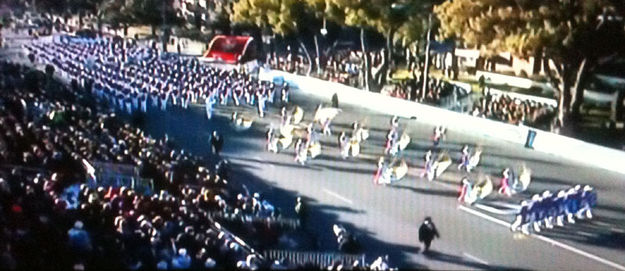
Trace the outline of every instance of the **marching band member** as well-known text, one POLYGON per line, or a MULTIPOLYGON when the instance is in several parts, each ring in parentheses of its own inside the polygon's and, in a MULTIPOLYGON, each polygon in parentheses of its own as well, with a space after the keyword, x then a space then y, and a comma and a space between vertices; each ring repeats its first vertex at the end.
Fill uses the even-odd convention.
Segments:
POLYGON ((527 217, 528 219, 529 215, 529 202, 525 200, 524 199, 521 203, 521 207, 518 214, 516 216, 515 220, 511 225, 511 231, 517 231, 519 227, 520 226, 522 233, 528 235, 530 234, 528 228, 529 223, 524 223, 527 217))
POLYGON ((397 129, 391 128, 387 134, 387 139, 384 153, 394 155, 398 152, 397 147, 398 149, 397 142, 399 137, 397 129))
POLYGON ((421 178, 425 177, 426 174, 432 170, 433 162, 432 156, 432 152, 433 151, 429 150, 425 153, 424 158, 424 169, 420 176, 421 178))
POLYGON ((458 166, 458 170, 460 170, 463 168, 465 168, 466 169, 468 165, 470 157, 469 147, 466 145, 464 145, 461 151, 461 157, 460 162, 458 166))
POLYGON ((147 112, 148 94, 141 94, 141 96, 142 96, 140 100, 141 102, 141 110, 143 113, 147 113, 147 112))
POLYGON ((460 193, 458 198, 457 199, 458 201, 462 203, 466 201, 465 198, 470 195, 473 188, 472 185, 467 177, 463 177, 462 181, 461 179, 461 184, 462 184, 460 193))
POLYGON ((305 164, 307 157, 307 150, 306 145, 301 138, 299 138, 295 146, 295 161, 303 165, 305 164))
POLYGON ((281 126, 283 126, 289 124, 289 119, 288 114, 286 109, 287 108, 283 106, 281 109, 281 114, 280 112, 281 120, 281 126))
POLYGON ((510 179, 511 177, 510 170, 511 169, 507 168, 502 172, 503 177, 501 178, 500 187, 498 191, 501 194, 503 194, 509 197, 513 194, 512 193, 510 186, 510 179))
POLYGON ((208 119, 210 120, 212 118, 213 106, 215 102, 213 98, 214 97, 213 94, 208 94, 210 95, 206 95, 205 102, 205 107, 207 118, 208 119))
POLYGON ((444 135, 444 131, 442 126, 436 126, 434 129, 433 134, 433 138, 432 136, 433 141, 433 145, 436 147, 438 146, 441 140, 444 135))
POLYGON ((351 140, 347 137, 345 132, 342 132, 339 136, 339 140, 338 138, 339 143, 340 153, 342 158, 345 159, 349 157, 349 153, 350 147, 349 142, 351 140))
POLYGON ((542 219, 541 221, 542 216, 540 212, 541 212, 543 207, 542 204, 542 199, 540 195, 538 194, 534 194, 531 199, 531 203, 529 207, 528 206, 529 210, 530 216, 528 223, 532 225, 535 232, 540 232, 542 224, 541 225, 542 219))
POLYGON ((384 157, 380 157, 378 161, 378 167, 374 176, 374 184, 380 184, 384 174, 386 170, 386 165, 384 157))
POLYGON ((557 194, 556 198, 554 201, 554 205, 557 206, 556 223, 556 225, 560 227, 564 226, 564 217, 566 214, 566 204, 567 194, 565 190, 560 190, 557 194))
POLYGON ((267 138, 267 150, 271 152, 277 153, 278 151, 277 140, 273 127, 270 127, 266 134, 267 138))
POLYGON ((266 103, 267 97, 260 91, 259 91, 255 93, 258 97, 258 102, 257 106, 258 110, 258 115, 259 113, 260 118, 264 118, 264 114, 266 103))
POLYGON ((580 207, 576 215, 577 219, 582 219, 586 218, 591 219, 593 216, 591 210, 592 205, 594 205, 596 201, 596 195, 593 188, 586 184, 581 192, 580 207))
POLYGON ((161 91, 160 100, 161 109, 162 111, 166 111, 166 109, 168 101, 169 96, 169 92, 163 93, 165 92, 161 91))
POLYGON ((281 92, 281 100, 284 104, 288 104, 289 98, 289 86, 287 82, 284 82, 283 85, 281 92))
POLYGON ((542 198, 541 204, 542 206, 542 211, 543 217, 542 222, 544 222, 546 228, 551 229, 553 228, 553 221, 554 217, 550 215, 551 214, 547 211, 550 210, 554 207, 553 204, 553 199, 552 195, 550 191, 544 191, 541 198, 542 198))

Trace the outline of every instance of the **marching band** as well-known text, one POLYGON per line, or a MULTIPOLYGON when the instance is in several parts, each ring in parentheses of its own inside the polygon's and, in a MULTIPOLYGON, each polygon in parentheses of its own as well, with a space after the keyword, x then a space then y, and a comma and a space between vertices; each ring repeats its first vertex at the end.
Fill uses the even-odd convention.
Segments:
MULTIPOLYGON (((221 70, 200 64, 196 59, 166 58, 153 49, 127 46, 107 39, 73 42, 65 40, 48 43, 34 43, 26 47, 39 58, 54 64, 62 74, 85 85, 91 84, 94 95, 129 114, 139 111, 145 113, 156 108, 166 111, 168 105, 186 110, 190 103, 204 102, 207 119, 211 119, 216 105, 245 104, 255 107, 259 118, 265 117, 268 104, 281 106, 278 129, 272 124, 266 132, 266 150, 275 153, 285 150, 294 142, 294 161, 304 166, 322 153, 320 136, 332 136, 331 122, 342 112, 339 108, 318 106, 311 123, 303 124, 305 113, 301 107, 294 106, 287 110, 289 103, 289 85, 285 82, 280 86, 267 82, 260 82, 241 72, 221 70), (277 91, 280 99, 275 101, 277 91)), ((528 234, 531 225, 536 233, 544 227, 562 226, 565 220, 574 224, 574 217, 580 219, 592 217, 591 208, 596 204, 597 196, 592 186, 577 187, 560 191, 554 195, 548 191, 521 202, 520 210, 510 229, 528 234)), ((373 182, 377 184, 390 184, 404 178, 408 172, 408 163, 402 157, 402 151, 406 149, 411 139, 397 116, 392 116, 386 136, 383 155, 379 159, 373 182)), ((437 151, 446 135, 447 128, 436 125, 431 138, 433 151, 428 149, 423 158, 424 166, 420 177, 433 181, 453 163, 447 151, 437 151)), ((338 146, 341 159, 356 158, 361 155, 361 146, 369 137, 369 132, 363 123, 357 121, 352 124, 351 134, 344 131, 338 133, 338 146)), ((516 175, 509 167, 502 171, 498 193, 507 197, 526 190, 530 182, 530 171, 523 166, 516 175)), ((494 189, 489 177, 474 183, 465 176, 461 181, 461 191, 457 201, 470 204, 486 197, 494 189)), ((457 169, 469 173, 479 165, 482 151, 478 146, 472 150, 466 145, 461 148, 457 169)), ((231 121, 236 130, 245 130, 252 126, 254 119, 234 111, 231 121)), ((220 147, 215 146, 215 152, 219 153, 220 147)), ((215 133, 214 139, 222 139, 215 133)))

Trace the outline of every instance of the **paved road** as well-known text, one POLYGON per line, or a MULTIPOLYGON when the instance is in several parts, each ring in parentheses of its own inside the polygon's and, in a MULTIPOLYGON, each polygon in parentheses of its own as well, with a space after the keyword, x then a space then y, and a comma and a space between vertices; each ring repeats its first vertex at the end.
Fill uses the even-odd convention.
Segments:
MULTIPOLYGON (((456 199, 459 187, 458 182, 463 175, 453 167, 436 182, 428 182, 418 177, 422 164, 420 159, 431 144, 429 139, 431 127, 414 120, 401 119, 401 125, 408 130, 413 140, 404 155, 411 168, 407 178, 390 186, 373 185, 372 178, 377 158, 382 152, 383 140, 390 116, 373 113, 361 108, 345 108, 335 121, 335 135, 340 131, 349 129, 349 124, 355 120, 364 120, 372 130, 371 139, 363 146, 363 158, 347 161, 340 159, 335 136, 322 138, 323 154, 305 167, 294 163, 292 149, 279 154, 264 152, 264 131, 269 124, 278 122, 276 108, 267 119, 257 120, 252 129, 242 132, 234 132, 228 125, 228 117, 234 108, 219 108, 219 117, 211 121, 204 119, 203 107, 199 106, 189 112, 155 113, 150 118, 147 129, 161 136, 165 131, 195 153, 207 153, 208 134, 214 129, 222 131, 226 139, 224 153, 240 171, 233 179, 245 183, 253 190, 262 191, 267 198, 281 207, 285 216, 295 216, 291 210, 295 197, 300 195, 311 201, 315 210, 308 226, 318 235, 322 249, 335 250, 336 246, 330 229, 333 223, 343 223, 361 235, 369 258, 388 253, 392 261, 402 267, 425 267, 435 269, 487 269, 491 268, 609 270, 615 267, 570 251, 573 247, 624 266, 625 235, 621 225, 625 224, 623 203, 620 197, 623 193, 623 175, 594 169, 581 164, 560 159, 506 143, 489 141, 463 134, 457 134, 450 126, 447 139, 441 147, 449 150, 455 160, 463 144, 480 145, 485 151, 480 168, 471 175, 474 179, 480 174, 498 175, 503 168, 525 164, 533 170, 533 182, 529 191, 510 200, 493 195, 484 205, 515 204, 522 198, 545 189, 557 190, 581 183, 590 183, 596 187, 600 196, 595 219, 547 232, 544 240, 513 234, 506 227, 476 215, 476 211, 502 221, 512 221, 512 216, 485 211, 479 208, 459 208, 456 199), (417 236, 418 226, 425 216, 432 216, 443 237, 434 243, 435 254, 427 257, 421 254, 417 236), (569 250, 550 244, 549 240, 560 242, 569 250)), ((310 113, 319 101, 313 97, 297 94, 293 99, 310 113)), ((256 116, 252 108, 235 108, 251 116, 256 116)), ((306 114, 304 122, 309 122, 313 116, 306 114)))
MULTIPOLYGON (((401 267, 420 267, 434 269, 494 269, 507 268, 524 269, 625 270, 625 230, 625 204, 621 197, 625 195, 624 176, 551 156, 510 144, 457 133, 449 126, 447 139, 442 145, 456 159, 462 144, 479 145, 485 150, 481 164, 472 178, 480 174, 498 174, 504 167, 517 166, 524 163, 533 170, 533 182, 529 191, 513 199, 504 199, 493 195, 485 205, 517 203, 521 198, 546 189, 555 190, 568 187, 578 183, 595 185, 600 199, 593 219, 546 232, 538 238, 512 234, 504 224, 512 220, 512 216, 493 213, 479 208, 459 207, 456 198, 459 187, 458 182, 463 175, 453 167, 437 181, 431 182, 418 178, 422 165, 421 158, 430 145, 429 137, 433 127, 412 120, 402 119, 401 126, 406 128, 413 140, 404 154, 411 168, 407 178, 390 186, 373 185, 372 178, 377 158, 382 152, 383 140, 390 117, 354 107, 345 107, 334 123, 334 134, 347 129, 353 120, 364 120, 372 131, 371 137, 363 147, 363 158, 345 161, 339 158, 336 136, 322 138, 323 154, 305 167, 294 163, 292 149, 279 154, 264 152, 264 132, 268 124, 278 122, 277 109, 273 107, 269 117, 256 121, 251 130, 236 133, 227 123, 233 108, 255 117, 253 108, 218 107, 218 117, 210 121, 205 119, 203 107, 195 106, 189 111, 170 110, 167 114, 153 109, 147 119, 146 128, 154 137, 167 133, 186 149, 194 153, 203 155, 208 153, 208 135, 214 129, 221 131, 225 137, 224 156, 230 159, 236 170, 231 181, 246 184, 251 190, 261 191, 268 200, 281 207, 285 216, 294 216, 292 209, 295 197, 301 195, 310 202, 313 211, 307 227, 317 236, 321 250, 337 250, 331 230, 332 223, 341 223, 357 233, 364 244, 369 261, 379 255, 388 254, 392 263, 401 267), (432 216, 441 234, 441 239, 434 241, 432 254, 428 256, 421 254, 417 236, 417 228, 425 216, 432 216)), ((299 94, 295 91, 293 101, 303 107, 306 112, 312 112, 320 101, 314 97, 299 94)), ((304 122, 309 122, 313 116, 306 114, 304 122)))

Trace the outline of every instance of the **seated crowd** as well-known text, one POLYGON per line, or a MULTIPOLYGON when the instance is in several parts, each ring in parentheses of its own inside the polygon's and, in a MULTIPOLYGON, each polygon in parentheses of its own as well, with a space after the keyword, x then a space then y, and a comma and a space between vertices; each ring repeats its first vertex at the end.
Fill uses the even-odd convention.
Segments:
POLYGON ((209 218, 208 212, 230 209, 233 203, 219 176, 202 167, 201 159, 170 147, 165 140, 156 141, 144 135, 140 130, 131 128, 99 104, 82 96, 80 92, 47 82, 44 90, 42 75, 18 65, 2 63, 0 135, 2 206, 2 227, 3 231, 2 266, 18 268, 41 269, 54 262, 65 269, 90 267, 134 269, 208 267, 234 268, 238 260, 240 265, 259 265, 258 257, 241 246, 229 232, 216 226, 209 218), (84 183, 88 175, 81 164, 82 159, 102 159, 139 166, 145 177, 154 178, 156 187, 163 188, 162 192, 151 196, 139 194, 126 187, 117 188, 89 187, 84 183), (175 168, 170 165, 189 161, 196 166, 197 176, 172 175, 175 168), (63 195, 65 188, 80 183, 80 191, 75 210, 63 195), (181 185, 188 180, 200 185, 199 189, 181 185), (39 77, 41 84, 26 82, 39 77))
POLYGON ((527 100, 522 100, 503 95, 496 96, 492 95, 486 95, 474 103, 471 115, 501 121, 512 124, 517 125, 521 124, 543 129, 549 129, 550 122, 555 114, 555 108, 551 106, 527 100))
MULTIPOLYGON (((64 51, 68 55, 39 55, 39 59, 54 61, 60 58, 66 62, 56 64, 61 73, 71 80, 71 87, 67 87, 53 79, 54 66, 47 66, 45 74, 22 65, 5 62, 0 62, 0 166, 0 191, 2 195, 0 225, 2 230, 1 265, 11 269, 43 269, 54 263, 64 269, 106 268, 117 269, 186 269, 190 268, 251 269, 269 267, 264 259, 229 231, 215 221, 215 217, 238 216, 259 216, 267 214, 267 205, 260 195, 236 192, 228 185, 225 176, 209 170, 209 164, 205 159, 180 150, 169 138, 154 139, 127 123, 115 113, 115 104, 92 89, 107 80, 106 75, 100 75, 69 60, 78 58, 72 52, 64 51), (153 180, 155 193, 151 195, 138 192, 129 187, 102 187, 87 185, 86 180, 93 177, 84 165, 85 160, 131 165, 138 168, 140 177, 153 180), (77 198, 71 199, 65 195, 71 186, 79 186, 77 198), (86 74, 96 78, 95 85, 86 74)), ((267 234, 267 229, 275 231, 268 218, 265 224, 244 225, 246 220, 240 219, 238 234, 252 229, 254 239, 267 234)), ((273 263, 272 268, 296 268, 305 266, 306 262, 282 262, 273 263)))

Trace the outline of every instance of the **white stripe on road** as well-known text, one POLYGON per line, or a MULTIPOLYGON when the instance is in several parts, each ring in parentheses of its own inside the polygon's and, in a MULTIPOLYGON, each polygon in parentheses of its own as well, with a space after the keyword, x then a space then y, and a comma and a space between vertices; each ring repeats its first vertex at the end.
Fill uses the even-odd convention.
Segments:
POLYGON ((351 205, 353 204, 353 201, 346 198, 334 192, 324 188, 322 190, 326 193, 335 197, 351 205))
POLYGON ((489 265, 489 263, 488 262, 481 259, 465 252, 464 251, 463 255, 468 258, 484 265, 489 265))
MULTIPOLYGON (((604 264, 612 267, 619 270, 625 271, 625 266, 616 263, 587 252, 581 250, 544 236, 535 234, 529 235, 534 238, 545 242, 550 244, 580 255, 593 260, 604 264)), ((485 219, 508 228, 510 227, 510 223, 504 221, 487 215, 464 206, 460 205, 459 204, 458 209, 485 219)))
POLYGON ((623 266, 608 260, 587 252, 581 250, 576 248, 554 240, 550 238, 540 235, 535 235, 530 235, 535 238, 551 244, 551 245, 558 246, 562 248, 578 254, 594 260, 596 261, 612 267, 616 269, 625 271, 625 266, 623 266))
POLYGON ((481 204, 477 203, 479 204, 475 204, 475 207, 491 213, 502 215, 510 215, 518 213, 518 210, 500 210, 496 208, 488 206, 481 204))
POLYGON ((489 216, 480 212, 459 204, 458 209, 459 209, 465 212, 472 214, 490 221, 508 228, 510 228, 511 224, 502 220, 489 216))

